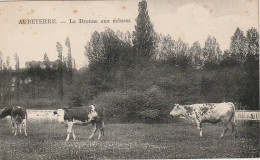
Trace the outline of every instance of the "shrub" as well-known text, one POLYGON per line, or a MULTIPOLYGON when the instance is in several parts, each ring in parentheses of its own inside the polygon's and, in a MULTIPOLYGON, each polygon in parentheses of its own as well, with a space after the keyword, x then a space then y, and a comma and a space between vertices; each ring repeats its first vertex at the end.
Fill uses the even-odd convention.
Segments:
POLYGON ((111 122, 119 121, 122 122, 143 122, 147 123, 156 122, 163 122, 167 121, 170 110, 168 101, 163 93, 159 89, 155 87, 156 88, 151 88, 144 92, 134 91, 129 90, 124 92, 118 91, 108 92, 101 94, 94 99, 93 103, 96 105, 103 106, 106 111, 106 118, 111 122))

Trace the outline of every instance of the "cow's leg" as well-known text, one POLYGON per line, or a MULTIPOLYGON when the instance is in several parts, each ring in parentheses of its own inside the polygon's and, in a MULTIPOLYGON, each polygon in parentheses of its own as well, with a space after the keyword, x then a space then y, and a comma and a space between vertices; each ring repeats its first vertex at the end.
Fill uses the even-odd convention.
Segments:
POLYGON ((72 134, 74 141, 76 138, 76 137, 74 133, 74 130, 72 128, 72 134))
POLYGON ((104 129, 102 125, 100 128, 101 135, 104 136, 104 129))
POLYGON ((239 137, 238 136, 237 128, 237 124, 236 123, 232 124, 231 122, 232 128, 232 132, 235 134, 235 138, 239 137), (234 133, 234 132, 235 132, 236 133, 234 133))
POLYGON ((18 124, 18 126, 20 134, 22 134, 22 124, 18 124))
POLYGON ((201 123, 200 123, 198 128, 200 132, 200 137, 203 137, 202 130, 201 123))
POLYGON ((100 124, 100 129, 99 127, 100 131, 101 136, 104 136, 104 121, 102 120, 100 124))
POLYGON ((103 137, 104 135, 104 120, 102 120, 101 130, 103 137))
POLYGON ((197 130, 198 129, 200 133, 200 137, 203 137, 202 131, 201 122, 197 120, 198 121, 195 121, 197 126, 197 130))
POLYGON ((237 138, 238 137, 237 126, 236 121, 235 123, 235 118, 234 114, 235 114, 234 112, 230 121, 230 122, 232 126, 232 132, 234 133, 235 130, 235 137, 237 138))
POLYGON ((95 122, 94 127, 92 131, 92 133, 88 139, 90 139, 88 140, 92 139, 98 128, 97 129, 97 124, 95 122))
POLYGON ((13 135, 15 131, 15 122, 13 118, 11 116, 11 121, 12 131, 13 135))
POLYGON ((14 123, 14 136, 16 136, 17 132, 17 125, 18 124, 14 123))
POLYGON ((14 135, 15 131, 15 123, 13 121, 11 125, 12 125, 12 132, 14 135))
POLYGON ((24 119, 22 123, 24 131, 25 136, 27 137, 26 124, 26 119, 24 119))
POLYGON ((223 138, 223 137, 228 130, 229 129, 228 126, 229 120, 223 119, 222 122, 223 122, 224 128, 223 132, 220 137, 220 139, 223 138))
POLYGON ((66 141, 69 141, 71 130, 72 132, 73 122, 68 122, 67 134, 66 141))
POLYGON ((222 134, 221 133, 220 139, 223 138, 223 137, 228 130, 229 129, 227 125, 225 125, 225 127, 222 134))
POLYGON ((98 128, 99 132, 98 141, 100 139, 103 134, 104 136, 104 131, 102 126, 102 122, 98 124, 98 128))

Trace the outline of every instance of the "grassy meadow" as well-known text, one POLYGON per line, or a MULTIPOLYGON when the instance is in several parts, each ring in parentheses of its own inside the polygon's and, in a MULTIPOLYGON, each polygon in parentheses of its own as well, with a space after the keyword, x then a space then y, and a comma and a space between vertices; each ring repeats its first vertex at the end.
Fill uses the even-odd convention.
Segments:
POLYGON ((203 129, 204 137, 200 138, 197 129, 187 122, 182 120, 169 124, 105 124, 105 136, 102 140, 98 141, 96 135, 93 140, 87 140, 92 130, 92 125, 86 126, 74 126, 75 132, 77 139, 65 142, 66 134, 66 130, 64 126, 55 122, 41 121, 43 122, 28 120, 27 130, 28 134, 27 138, 19 134, 15 137, 12 136, 10 123, 6 120, 0 120, 0 159, 3 160, 19 160, 23 159, 27 160, 50 159, 134 159, 160 159, 165 158, 169 159, 176 158, 226 158, 259 157, 259 123, 250 122, 246 123, 239 123, 239 138, 235 138, 229 130, 223 139, 219 139, 222 129, 221 124, 204 124, 203 129))

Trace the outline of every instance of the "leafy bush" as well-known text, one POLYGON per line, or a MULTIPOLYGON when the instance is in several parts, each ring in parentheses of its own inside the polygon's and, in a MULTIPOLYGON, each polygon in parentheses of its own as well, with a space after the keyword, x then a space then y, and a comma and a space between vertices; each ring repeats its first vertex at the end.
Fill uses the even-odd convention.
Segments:
POLYGON ((163 122, 168 120, 169 116, 168 117, 170 110, 168 101, 165 96, 159 89, 155 87, 156 88, 151 88, 144 92, 134 91, 130 90, 122 92, 123 91, 116 91, 103 93, 96 97, 93 102, 96 105, 103 106, 106 111, 106 117, 109 121, 113 122, 117 121, 124 122, 143 122, 147 123, 154 122, 163 122))

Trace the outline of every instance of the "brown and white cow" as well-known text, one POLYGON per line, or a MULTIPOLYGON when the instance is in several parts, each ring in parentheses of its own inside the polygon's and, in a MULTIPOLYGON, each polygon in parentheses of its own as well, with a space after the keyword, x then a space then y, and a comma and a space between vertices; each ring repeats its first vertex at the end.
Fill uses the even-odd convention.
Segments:
POLYGON ((99 134, 98 139, 100 139, 102 135, 103 137, 104 135, 104 127, 103 129, 104 123, 103 119, 104 113, 104 112, 103 108, 99 107, 96 107, 92 105, 88 106, 78 107, 68 108, 59 109, 53 112, 54 114, 58 116, 58 119, 59 123, 64 123, 67 128, 67 136, 66 141, 68 141, 71 133, 75 141, 76 137, 74 133, 73 126, 74 125, 82 125, 84 126, 91 123, 93 124, 94 128, 91 135, 90 135, 89 139, 93 139, 92 138, 97 131, 99 130, 99 134))
POLYGON ((26 125, 27 115, 26 109, 23 108, 19 106, 14 106, 16 107, 12 107, 4 108, 0 114, 0 118, 5 118, 3 117, 11 116, 12 130, 12 131, 14 134, 15 137, 17 133, 17 129, 19 129, 21 135, 22 131, 22 127, 23 127, 25 136, 27 137, 26 125))
POLYGON ((224 128, 223 132, 220 137, 221 138, 224 136, 228 129, 229 122, 232 126, 232 132, 236 131, 235 132, 235 136, 237 137, 237 126, 235 122, 235 107, 233 103, 229 102, 230 103, 206 103, 202 104, 184 105, 175 104, 174 108, 170 113, 170 115, 174 116, 178 116, 182 115, 183 116, 197 125, 197 128, 200 132, 200 137, 202 137, 202 128, 201 124, 205 122, 213 123, 217 123, 221 121, 223 122, 224 128))

